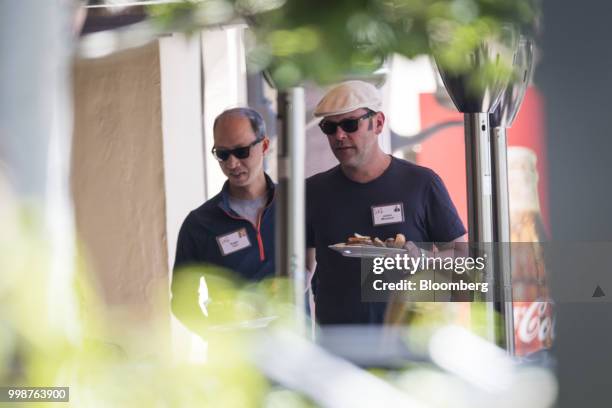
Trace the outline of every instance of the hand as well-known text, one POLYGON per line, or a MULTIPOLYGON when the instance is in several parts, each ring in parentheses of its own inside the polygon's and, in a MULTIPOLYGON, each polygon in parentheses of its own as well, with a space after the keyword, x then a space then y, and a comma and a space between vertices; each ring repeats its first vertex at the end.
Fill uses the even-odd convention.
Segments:
POLYGON ((424 252, 411 241, 407 241, 403 247, 404 250, 405 248, 408 252, 408 255, 413 258, 420 258, 423 253, 424 252))

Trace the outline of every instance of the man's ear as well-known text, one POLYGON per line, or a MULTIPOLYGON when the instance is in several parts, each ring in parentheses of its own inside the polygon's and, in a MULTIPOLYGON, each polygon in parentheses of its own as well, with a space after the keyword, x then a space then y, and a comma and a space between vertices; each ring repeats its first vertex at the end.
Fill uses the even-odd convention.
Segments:
POLYGON ((270 143, 270 139, 266 136, 264 136, 264 138, 262 142, 263 149, 262 150, 263 154, 265 154, 268 152, 270 143))
POLYGON ((376 134, 380 134, 382 131, 384 127, 385 120, 385 116, 383 112, 379 110, 373 118, 374 120, 374 130, 376 134))

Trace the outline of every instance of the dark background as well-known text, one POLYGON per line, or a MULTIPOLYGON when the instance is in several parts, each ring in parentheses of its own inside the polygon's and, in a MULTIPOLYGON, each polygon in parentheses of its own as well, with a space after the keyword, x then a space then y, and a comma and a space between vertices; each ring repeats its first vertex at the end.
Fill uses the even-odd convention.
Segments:
MULTIPOLYGON (((550 208, 552 239, 556 241, 612 241, 612 218, 610 214, 612 206, 612 139, 611 128, 612 110, 612 47, 610 43, 612 36, 612 4, 602 0, 545 0, 543 6, 543 30, 539 41, 541 57, 534 80, 546 97, 547 117, 548 152, 550 171, 550 208)), ((583 303, 558 302, 555 353, 557 357, 561 407, 608 407, 612 406, 612 293, 612 287, 601 286, 606 296, 583 303)), ((561 274, 550 277, 553 292, 569 278, 561 274)), ((592 279, 593 271, 582 270, 574 272, 584 274, 585 279, 592 279)), ((606 268, 612 273, 612 265, 601 265, 606 268)), ((591 292, 584 295, 590 299, 591 292)))

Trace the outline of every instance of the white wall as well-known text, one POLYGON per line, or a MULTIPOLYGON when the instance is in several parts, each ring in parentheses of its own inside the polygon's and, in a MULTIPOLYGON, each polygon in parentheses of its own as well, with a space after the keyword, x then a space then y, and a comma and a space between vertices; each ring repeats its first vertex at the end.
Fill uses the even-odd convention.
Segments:
POLYGON ((205 187, 204 150, 202 131, 202 94, 200 42, 198 37, 194 36, 189 39, 184 34, 176 34, 159 40, 161 81, 162 117, 164 176, 166 197, 166 218, 168 261, 169 270, 171 271, 174 261, 178 231, 186 215, 205 201, 205 187))
POLYGON ((226 109, 238 106, 246 106, 247 101, 246 88, 246 70, 243 40, 243 33, 244 29, 241 25, 211 30, 202 31, 202 56, 204 75, 204 137, 206 177, 206 193, 208 198, 212 197, 219 192, 225 180, 218 164, 210 153, 214 143, 212 131, 213 123, 216 116, 226 109))
MULTIPOLYGON (((202 72, 200 38, 196 35, 188 37, 183 34, 177 33, 159 40, 160 60, 162 112, 163 154, 166 205, 166 222, 168 257, 168 269, 171 277, 175 256, 178 233, 184 219, 190 211, 200 206, 205 200, 205 173, 202 116, 202 72)), ((187 359, 191 350, 201 341, 190 333, 176 318, 172 315, 172 344, 175 356, 179 359, 187 359)))

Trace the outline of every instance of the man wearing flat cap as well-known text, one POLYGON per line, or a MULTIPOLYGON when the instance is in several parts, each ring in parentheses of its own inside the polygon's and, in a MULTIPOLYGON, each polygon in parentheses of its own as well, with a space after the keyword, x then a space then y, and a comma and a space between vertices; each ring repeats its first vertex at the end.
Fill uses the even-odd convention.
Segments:
POLYGON ((361 298, 360 259, 343 256, 327 246, 342 242, 355 233, 384 239, 400 233, 406 237, 406 248, 412 256, 419 256, 425 251, 445 251, 456 242, 465 240, 466 231, 442 181, 432 170, 394 157, 382 151, 378 139, 385 125, 385 116, 381 109, 381 96, 376 87, 364 81, 347 81, 336 86, 327 92, 316 107, 314 115, 322 118, 319 125, 340 165, 308 178, 306 183, 308 268, 314 275, 312 283, 315 299, 315 315, 319 324, 376 324, 384 322, 385 304, 363 302, 361 298), (437 243, 424 248, 417 248, 414 243, 437 243))

